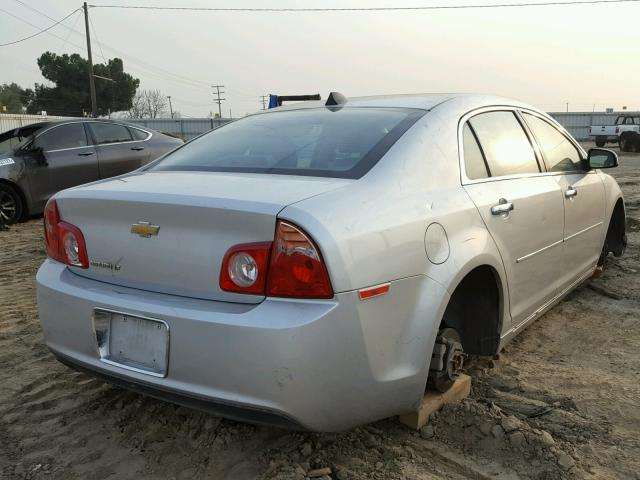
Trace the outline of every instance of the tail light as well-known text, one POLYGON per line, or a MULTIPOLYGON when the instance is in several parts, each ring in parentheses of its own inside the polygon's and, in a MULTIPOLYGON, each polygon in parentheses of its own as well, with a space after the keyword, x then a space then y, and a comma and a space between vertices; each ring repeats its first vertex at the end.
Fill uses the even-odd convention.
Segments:
POLYGON ((79 228, 60 219, 58 208, 55 200, 50 200, 45 207, 44 220, 45 238, 47 254, 50 258, 68 265, 79 267, 84 269, 88 268, 89 264, 86 246, 84 238, 79 228))
POLYGON ((274 241, 233 246, 224 256, 219 284, 223 290, 240 293, 249 293, 279 297, 302 298, 333 298, 333 292, 327 269, 319 250, 310 238, 299 228, 289 222, 277 221, 274 241))
POLYGON ((264 295, 268 267, 269 257, 272 242, 260 242, 238 245, 234 246, 226 253, 222 263, 222 267, 220 281, 220 285, 223 290, 232 292, 264 295))
POLYGON ((276 232, 271 254, 269 273, 266 292, 269 296, 308 298, 329 298, 334 297, 328 273, 319 251, 315 245, 302 230, 287 222, 279 221, 276 227, 276 232))

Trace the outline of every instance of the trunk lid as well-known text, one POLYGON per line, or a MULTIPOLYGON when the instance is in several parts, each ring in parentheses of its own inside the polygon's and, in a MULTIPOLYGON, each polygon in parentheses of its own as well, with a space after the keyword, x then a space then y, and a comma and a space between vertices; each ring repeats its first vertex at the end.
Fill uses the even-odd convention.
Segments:
POLYGON ((280 175, 196 172, 145 172, 87 185, 62 192, 56 198, 62 219, 77 226, 83 232, 91 265, 88 269, 71 268, 78 275, 123 286, 196 298, 258 304, 264 297, 225 292, 220 289, 219 280, 222 258, 230 247, 238 244, 273 240, 277 215, 285 206, 348 184, 351 180, 280 175), (147 224, 159 227, 156 234, 147 228, 147 224), (142 227, 135 229, 144 235, 132 233, 132 225, 142 227))

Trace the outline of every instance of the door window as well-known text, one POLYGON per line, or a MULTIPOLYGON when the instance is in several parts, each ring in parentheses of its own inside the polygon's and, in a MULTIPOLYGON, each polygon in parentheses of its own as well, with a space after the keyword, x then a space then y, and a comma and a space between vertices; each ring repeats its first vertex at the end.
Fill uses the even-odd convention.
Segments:
POLYGON ((474 180, 488 177, 491 174, 487 170, 485 159, 470 126, 466 123, 463 129, 463 146, 465 167, 467 178, 474 180))
POLYGON ((132 139, 131 135, 126 127, 124 125, 108 123, 93 122, 89 123, 90 127, 97 144, 104 144, 117 143, 131 141, 132 139))
POLYGON ((536 173, 540 171, 532 145, 514 113, 509 111, 496 111, 477 115, 469 120, 470 124, 477 136, 492 177, 536 173))
POLYGON ((85 130, 82 123, 72 123, 55 127, 47 131, 38 137, 35 142, 36 146, 40 147, 45 151, 49 151, 82 147, 87 147, 87 140, 85 130))
POLYGON ((576 147, 559 131, 553 126, 539 117, 530 114, 522 113, 525 119, 537 141, 541 149, 550 171, 554 172, 561 171, 579 171, 583 170, 582 156, 576 147))

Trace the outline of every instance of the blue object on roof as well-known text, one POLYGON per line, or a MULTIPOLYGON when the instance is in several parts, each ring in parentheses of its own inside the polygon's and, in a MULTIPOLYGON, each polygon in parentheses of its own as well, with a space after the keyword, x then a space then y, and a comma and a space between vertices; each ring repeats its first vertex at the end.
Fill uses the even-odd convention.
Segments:
POLYGON ((270 94, 269 97, 269 103, 268 108, 270 109, 278 107, 278 96, 273 94, 270 94))

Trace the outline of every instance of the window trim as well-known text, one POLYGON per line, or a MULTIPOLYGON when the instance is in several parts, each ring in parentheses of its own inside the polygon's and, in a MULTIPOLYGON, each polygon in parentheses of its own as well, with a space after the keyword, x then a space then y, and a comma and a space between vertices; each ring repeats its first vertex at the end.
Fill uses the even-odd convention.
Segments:
MULTIPOLYGON (((478 114, 496 111, 510 111, 514 113, 520 122, 525 121, 520 118, 520 112, 524 112, 533 114, 542 118, 549 122, 565 136, 578 150, 585 160, 587 156, 584 150, 567 132, 563 127, 550 117, 548 118, 543 114, 529 108, 510 105, 492 105, 474 109, 461 116, 458 122, 457 134, 460 180, 462 185, 468 185, 498 181, 525 178, 530 178, 542 176, 548 176, 565 175, 569 173, 575 174, 575 171, 569 172, 551 172, 546 168, 546 164, 540 156, 540 160, 543 162, 540 166, 542 171, 538 173, 518 174, 503 176, 497 176, 478 179, 469 179, 466 175, 466 166, 464 161, 463 130, 464 125, 469 119, 478 114)), ((534 152, 537 156, 541 154, 536 140, 532 138, 527 125, 524 125, 523 128, 531 143, 534 152)), ((593 170, 585 171, 580 171, 585 174, 596 172, 593 170)))

